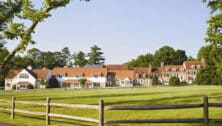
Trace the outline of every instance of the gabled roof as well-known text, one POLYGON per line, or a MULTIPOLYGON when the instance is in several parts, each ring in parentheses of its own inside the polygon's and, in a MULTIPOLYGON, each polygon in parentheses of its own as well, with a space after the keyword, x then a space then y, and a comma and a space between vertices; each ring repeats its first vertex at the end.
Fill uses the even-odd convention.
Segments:
POLYGON ((134 73, 137 74, 142 74, 140 75, 144 74, 148 74, 146 75, 151 74, 151 70, 150 69, 152 68, 146 67, 133 67, 134 73))
POLYGON ((107 64, 103 66, 109 70, 128 70, 128 65, 124 64, 107 64))
POLYGON ((184 70, 184 69, 183 65, 164 65, 166 66, 162 66, 158 68, 158 73, 169 72, 183 72, 184 70))
POLYGON ((20 71, 21 73, 21 69, 10 69, 8 73, 6 78, 14 78, 20 71))
POLYGON ((36 76, 38 79, 46 79, 50 71, 49 70, 44 68, 45 69, 33 69, 32 71, 36 76))
POLYGON ((109 75, 113 76, 113 77, 117 76, 116 77, 121 80, 125 80, 127 78, 131 79, 129 80, 134 80, 135 79, 134 72, 133 70, 111 70, 113 71, 109 71, 109 75))
MULTIPOLYGON (((69 80, 64 80, 63 83, 71 84, 76 83, 80 83, 78 78, 78 80, 71 79, 67 79, 69 80)), ((87 79, 85 83, 92 83, 92 81, 88 80, 87 79)))
POLYGON ((198 64, 199 66, 200 64, 201 68, 205 67, 205 63, 204 63, 200 61, 185 61, 184 64, 185 69, 188 70, 194 69, 198 69, 198 64))
POLYGON ((107 69, 105 68, 81 68, 77 67, 79 68, 54 68, 52 71, 52 75, 63 74, 67 76, 68 77, 73 77, 75 73, 76 74, 81 74, 85 77, 91 77, 93 73, 94 74, 100 74, 105 77, 107 76, 107 69))
POLYGON ((11 69, 8 74, 6 78, 13 78, 17 76, 22 70, 25 70, 31 75, 35 78, 37 78, 37 76, 31 71, 27 69, 11 69))

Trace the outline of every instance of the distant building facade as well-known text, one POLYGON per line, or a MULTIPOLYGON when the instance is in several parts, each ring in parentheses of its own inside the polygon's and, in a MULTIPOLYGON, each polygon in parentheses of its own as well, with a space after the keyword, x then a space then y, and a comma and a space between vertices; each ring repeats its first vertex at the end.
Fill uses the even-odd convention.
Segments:
POLYGON ((120 87, 128 87, 141 86, 148 87, 152 86, 152 79, 157 76, 162 85, 168 85, 170 77, 178 77, 181 81, 185 81, 190 84, 194 83, 196 76, 200 69, 204 68, 206 66, 203 59, 202 61, 186 61, 181 65, 165 65, 162 62, 160 67, 154 68, 151 65, 147 67, 135 67, 131 70, 129 70, 127 65, 114 64, 112 65, 102 65, 98 66, 94 65, 88 65, 84 67, 61 67, 50 70, 44 68, 42 69, 34 69, 10 70, 9 74, 5 80, 5 90, 11 90, 13 85, 16 85, 16 89, 26 89, 28 84, 32 84, 34 88, 39 88, 40 82, 41 80, 48 81, 51 77, 55 77, 58 81, 61 87, 72 88, 84 88, 82 87, 91 88, 102 88, 119 86, 120 87), (84 86, 80 84, 80 79, 85 79, 86 81, 84 86))

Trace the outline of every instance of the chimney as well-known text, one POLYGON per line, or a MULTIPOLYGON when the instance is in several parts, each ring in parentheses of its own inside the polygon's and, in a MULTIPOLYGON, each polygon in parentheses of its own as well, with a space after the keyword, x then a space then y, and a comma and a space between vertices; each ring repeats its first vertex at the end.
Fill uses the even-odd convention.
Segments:
POLYGON ((152 66, 153 65, 149 64, 149 73, 153 72, 152 71, 152 66))
POLYGON ((205 63, 205 59, 203 58, 201 58, 201 63, 205 64, 203 63, 205 63))
POLYGON ((31 65, 29 65, 28 64, 27 69, 31 71, 33 69, 31 65))
POLYGON ((164 62, 161 62, 161 67, 164 66, 164 62))

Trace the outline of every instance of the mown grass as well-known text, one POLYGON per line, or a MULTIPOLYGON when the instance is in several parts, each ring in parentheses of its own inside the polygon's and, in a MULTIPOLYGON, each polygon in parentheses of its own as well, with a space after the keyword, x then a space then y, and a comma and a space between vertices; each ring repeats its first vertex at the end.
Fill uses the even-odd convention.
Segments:
MULTIPOLYGON (((167 104, 184 104, 203 103, 203 96, 209 96, 209 102, 222 102, 222 87, 218 86, 185 86, 183 87, 163 87, 141 88, 108 89, 98 89, 68 90, 62 89, 40 90, 19 91, 5 92, 0 92, 1 99, 6 99, 10 100, 12 96, 15 96, 17 101, 18 100, 37 101, 42 102, 46 102, 46 97, 50 97, 52 99, 51 102, 61 103, 84 104, 98 104, 99 99, 103 98, 105 102, 105 105, 149 105, 160 104, 158 105, 167 104)), ((142 110, 134 111, 115 111, 113 110, 105 111, 105 120, 114 119, 143 119, 176 118, 199 118, 203 117, 203 112, 202 108, 196 108, 194 109, 166 110, 152 110, 140 111, 142 110)), ((8 112, 0 111, 0 121, 18 125, 19 126, 41 126, 45 125, 45 116, 40 116, 26 115, 17 113, 14 120, 10 120, 10 113, 8 112)), ((98 113, 96 110, 80 109, 70 109, 66 108, 52 107, 51 112, 56 113, 79 116, 92 118, 97 119, 98 117, 98 113)), ((51 123, 52 126, 93 126, 97 124, 72 120, 52 118, 51 123)), ((34 105, 25 105, 17 104, 15 108, 24 109, 22 110, 40 111, 45 112, 45 107, 38 106, 34 105)), ((222 108, 210 108, 210 118, 222 118, 222 108)), ((202 126, 202 124, 145 124, 141 126, 202 126)), ((129 124, 117 124, 113 125, 108 126, 129 126, 129 124)), ((0 106, 10 106, 10 103, 0 103, 0 106)), ((211 126, 221 126, 222 124, 211 124, 211 126)), ((142 124, 130 124, 136 126, 142 124)))

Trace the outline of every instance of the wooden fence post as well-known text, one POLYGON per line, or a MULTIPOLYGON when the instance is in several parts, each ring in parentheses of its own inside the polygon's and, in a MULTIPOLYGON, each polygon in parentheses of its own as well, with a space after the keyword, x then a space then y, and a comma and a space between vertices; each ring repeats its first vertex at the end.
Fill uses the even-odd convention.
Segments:
POLYGON ((49 117, 50 109, 50 99, 51 98, 47 97, 46 110, 46 126, 50 125, 50 115, 49 117))
POLYGON ((11 113, 11 119, 14 119, 15 115, 14 113, 15 105, 15 97, 13 95, 12 99, 12 103, 10 104, 12 104, 11 113))
POLYGON ((102 98, 100 101, 99 99, 99 126, 104 126, 104 102, 102 98))
POLYGON ((204 107, 203 105, 204 117, 204 126, 209 126, 209 117, 208 104, 208 97, 204 97, 203 100, 204 104, 203 102, 204 107))

